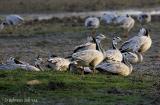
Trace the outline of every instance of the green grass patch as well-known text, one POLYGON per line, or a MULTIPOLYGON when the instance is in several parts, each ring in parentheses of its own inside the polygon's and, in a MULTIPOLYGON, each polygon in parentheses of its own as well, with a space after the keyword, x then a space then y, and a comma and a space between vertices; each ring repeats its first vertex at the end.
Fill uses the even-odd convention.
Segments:
POLYGON ((35 104, 44 105, 44 103, 52 104, 55 103, 64 103, 68 105, 105 105, 106 103, 110 105, 115 105, 113 104, 119 103, 133 105, 143 103, 147 100, 150 102, 152 98, 147 96, 151 95, 150 91, 152 90, 154 82, 154 79, 148 79, 147 75, 146 78, 144 75, 143 79, 140 79, 138 75, 132 74, 132 75, 128 77, 124 77, 116 75, 109 75, 99 74, 91 75, 93 74, 83 76, 66 72, 55 72, 51 71, 39 72, 29 72, 20 70, 17 70, 13 71, 1 71, 0 74, 0 94, 2 102, 8 105, 20 105, 20 103, 28 104, 24 102, 17 102, 19 103, 13 102, 14 103, 7 102, 9 103, 5 102, 4 98, 10 99, 15 98, 20 99, 24 99, 29 97, 33 99, 37 99, 39 101, 35 103, 34 102, 30 102, 30 104, 35 104), (30 85, 26 83, 31 80, 36 80, 40 81, 40 84, 30 85))

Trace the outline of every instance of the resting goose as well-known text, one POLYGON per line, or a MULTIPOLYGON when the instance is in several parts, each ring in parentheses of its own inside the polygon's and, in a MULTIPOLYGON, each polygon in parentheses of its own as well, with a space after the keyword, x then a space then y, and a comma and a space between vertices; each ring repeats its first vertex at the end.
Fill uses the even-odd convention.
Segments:
POLYGON ((5 68, 5 70, 10 70, 21 69, 29 71, 40 71, 40 69, 36 67, 31 65, 28 63, 21 61, 18 60, 13 57, 11 57, 7 60, 6 64, 2 64, 4 65, 0 66, 5 68))
POLYGON ((128 76, 130 73, 131 75, 131 73, 133 69, 132 65, 125 59, 123 59, 123 62, 115 62, 117 61, 113 62, 103 62, 97 66, 96 67, 97 70, 101 72, 104 72, 112 74, 118 74, 124 76, 128 76))
POLYGON ((25 62, 15 59, 17 58, 11 57, 9 59, 8 58, 6 63, 9 64, 23 64, 28 65, 30 64, 25 62))
POLYGON ((145 52, 151 47, 152 41, 150 37, 149 30, 145 28, 141 28, 137 36, 135 36, 123 43, 120 49, 120 50, 122 53, 127 51, 130 52, 128 51, 135 52, 144 53, 145 52))
POLYGON ((60 57, 56 56, 57 55, 54 55, 50 56, 51 57, 47 60, 48 62, 48 66, 54 70, 59 71, 66 71, 68 69, 70 62, 70 61, 71 60, 60 57))
POLYGON ((121 62, 123 57, 122 56, 121 52, 119 50, 116 46, 117 46, 117 43, 121 41, 121 38, 119 37, 114 37, 112 40, 112 49, 110 49, 105 52, 106 55, 106 59, 104 60, 111 61, 117 61, 121 62))
POLYGON ((125 59, 129 59, 127 60, 132 64, 139 63, 143 61, 143 57, 142 54, 141 54, 137 52, 126 52, 122 53, 122 54, 125 59))

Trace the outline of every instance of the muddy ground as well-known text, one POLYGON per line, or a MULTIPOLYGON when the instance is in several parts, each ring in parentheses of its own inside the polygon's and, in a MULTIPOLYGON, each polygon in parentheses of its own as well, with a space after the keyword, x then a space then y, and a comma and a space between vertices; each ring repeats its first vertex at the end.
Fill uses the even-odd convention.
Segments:
MULTIPOLYGON (((59 56, 65 57, 66 56, 72 52, 75 46, 83 43, 87 41, 86 40, 88 30, 85 29, 83 25, 83 21, 79 21, 81 22, 79 26, 76 22, 76 24, 72 22, 72 26, 66 21, 61 22, 57 21, 58 22, 57 24, 55 20, 53 23, 49 21, 44 21, 46 22, 35 22, 27 24, 23 24, 22 26, 18 26, 21 28, 19 29, 16 28, 11 30, 14 32, 5 32, 1 32, 0 37, 0 56, 1 62, 5 62, 8 58, 12 56, 13 57, 19 58, 19 59, 30 63, 33 64, 34 59, 39 55, 44 58, 47 58, 49 54, 55 54, 59 56), (43 33, 39 34, 30 32, 32 30, 27 30, 28 29, 33 27, 36 27, 37 31, 41 30, 43 27, 47 29, 51 28, 52 31, 49 33, 46 32, 47 30, 43 33), (60 25, 60 29, 57 33, 56 29, 59 23, 63 24, 64 25, 60 25), (24 29, 29 31, 27 32, 32 34, 26 35, 27 33, 26 31, 24 36, 23 34, 24 29), (41 26, 40 30, 35 26, 41 26), (75 32, 75 27, 76 29, 78 27, 78 28, 75 32), (17 32, 20 31, 20 34, 17 32)), ((152 73, 156 75, 158 73, 159 75, 160 65, 160 33, 159 28, 160 24, 157 20, 157 22, 153 22, 150 27, 151 31, 151 33, 150 34, 153 42, 151 47, 144 55, 144 61, 140 64, 134 65, 135 67, 134 71, 145 71, 145 73, 152 73)), ((107 29, 109 31, 106 31, 106 27, 104 26, 105 27, 100 27, 97 32, 106 34, 107 38, 107 39, 103 41, 103 45, 106 50, 110 47, 111 41, 112 36, 108 34, 115 32, 120 32, 117 28, 112 27, 107 29)), ((139 29, 138 23, 137 22, 133 30, 131 30, 129 37, 131 37, 137 34, 139 29)), ((124 41, 128 39, 122 38, 124 41)), ((123 32, 120 33, 120 37, 122 33, 123 32)), ((4 31, 8 29, 6 27, 6 29, 4 31)))

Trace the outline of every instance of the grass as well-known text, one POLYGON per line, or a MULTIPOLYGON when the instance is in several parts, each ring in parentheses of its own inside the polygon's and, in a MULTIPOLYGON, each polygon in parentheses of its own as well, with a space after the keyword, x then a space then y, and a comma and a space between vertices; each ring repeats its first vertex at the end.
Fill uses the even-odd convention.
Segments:
POLYGON ((139 75, 133 73, 132 75, 128 77, 124 77, 115 75, 109 75, 97 74, 93 76, 92 74, 90 75, 86 75, 83 77, 80 75, 73 74, 66 72, 55 72, 51 71, 39 72, 29 72, 20 70, 17 70, 13 71, 1 71, 0 74, 0 90, 1 88, 0 95, 1 103, 2 103, 6 105, 21 105, 22 103, 25 105, 41 105, 60 103, 67 105, 106 105, 104 104, 110 105, 114 105, 117 103, 133 105, 138 104, 149 104, 157 97, 151 96, 155 93, 150 92, 156 87, 153 87, 154 82, 155 84, 155 79, 144 75, 143 79, 139 77, 139 75), (27 99, 28 97, 34 100, 34 98, 36 102, 5 102, 5 99, 27 99), (40 84, 31 85, 27 85, 26 82, 31 80, 35 80, 35 79, 41 82, 40 84))
POLYGON ((10 27, 12 26, 5 27, 1 32, 0 31, 1 35, 5 35, 6 37, 6 34, 13 35, 27 36, 41 34, 49 34, 56 33, 71 32, 69 33, 82 31, 86 29, 83 26, 83 20, 80 20, 80 23, 76 22, 73 21, 75 20, 70 20, 73 18, 66 18, 66 19, 62 21, 63 20, 58 20, 57 22, 57 20, 53 18, 54 19, 49 20, 35 21, 30 21, 25 23, 21 25, 16 27, 10 27), (71 29, 72 27, 72 31, 71 29))
POLYGON ((160 0, 140 0, 142 1, 136 0, 119 0, 121 1, 113 0, 59 0, 44 0, 46 1, 40 0, 26 0, 28 1, 20 0, 0 0, 0 13, 39 13, 56 12, 73 11, 91 11, 100 10, 117 9, 135 8, 139 8, 158 7, 160 4, 160 0))
MULTIPOLYGON (((77 17, 68 17, 70 18, 57 19, 59 18, 54 18, 47 20, 43 20, 39 21, 35 20, 31 21, 27 21, 23 24, 19 26, 15 27, 9 26, 7 28, 7 26, 0 32, 0 36, 31 36, 36 35, 53 34, 57 33, 61 34, 66 33, 73 33, 81 34, 86 34, 90 31, 85 28, 87 27, 84 27, 84 21, 85 19, 77 17)), ((109 34, 107 33, 106 33, 106 29, 105 25, 101 25, 99 29, 98 28, 98 32, 100 32, 104 33, 109 34)), ((107 26, 109 32, 114 32, 115 27, 109 27, 107 26)), ((117 28, 118 32, 122 32, 119 28, 118 30, 117 28)), ((76 36, 77 39, 77 35, 75 34, 76 36)), ((74 37, 73 35, 72 37, 74 37)))

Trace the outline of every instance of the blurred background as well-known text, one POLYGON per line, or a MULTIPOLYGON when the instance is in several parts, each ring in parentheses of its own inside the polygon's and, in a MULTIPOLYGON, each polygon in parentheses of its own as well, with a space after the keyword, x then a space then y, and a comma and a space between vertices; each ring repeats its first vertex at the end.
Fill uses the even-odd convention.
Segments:
POLYGON ((46 13, 65 12, 71 12, 93 11, 99 11, 112 10, 131 9, 142 9, 159 8, 160 2, 160 0, 44 0, 46 1, 42 0, 0 0, 0 13, 46 13))

